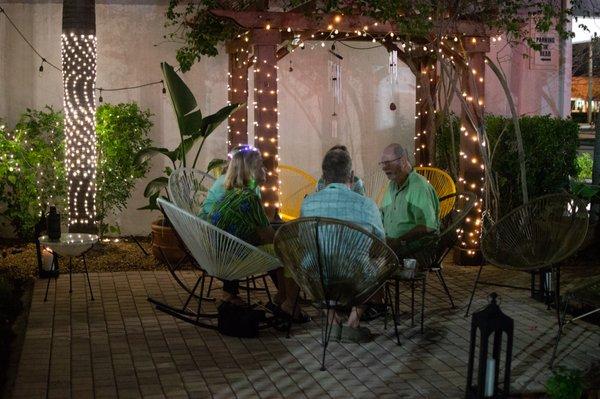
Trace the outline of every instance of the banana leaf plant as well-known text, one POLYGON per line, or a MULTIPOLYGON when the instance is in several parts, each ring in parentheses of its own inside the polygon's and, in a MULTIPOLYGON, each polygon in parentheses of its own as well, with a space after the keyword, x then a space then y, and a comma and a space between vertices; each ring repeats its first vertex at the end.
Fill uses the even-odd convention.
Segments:
MULTIPOLYGON (((189 166, 195 168, 206 139, 212 134, 219 125, 244 104, 233 104, 225 106, 212 115, 203 116, 194 95, 189 88, 176 72, 173 67, 166 62, 162 62, 161 67, 165 84, 168 90, 176 116, 179 129, 180 139, 179 145, 173 149, 152 146, 144 149, 136 155, 136 160, 141 163, 156 155, 161 154, 169 159, 172 165, 165 168, 164 175, 155 178, 148 183, 144 191, 144 195, 149 201, 148 205, 138 209, 154 210, 158 209, 156 202, 162 190, 166 188, 169 176, 174 169, 189 166), (187 157, 197 142, 201 142, 193 158, 187 157), (187 162, 191 158, 193 162, 187 162)), ((213 169, 221 166, 227 161, 215 159, 208 164, 206 172, 210 172, 213 169)))

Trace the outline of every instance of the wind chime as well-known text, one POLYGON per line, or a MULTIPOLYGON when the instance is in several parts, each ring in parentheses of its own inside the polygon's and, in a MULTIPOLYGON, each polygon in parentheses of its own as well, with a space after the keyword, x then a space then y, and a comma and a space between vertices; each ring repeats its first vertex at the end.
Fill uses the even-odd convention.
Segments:
POLYGON ((397 51, 393 50, 389 52, 389 79, 391 87, 392 97, 392 101, 390 104, 390 110, 395 111, 396 107, 394 100, 396 98, 396 94, 398 86, 398 78, 397 51))
POLYGON ((331 133, 332 137, 337 138, 338 134, 338 115, 336 111, 340 105, 341 99, 341 61, 344 58, 339 54, 335 52, 335 44, 332 44, 330 51, 329 49, 330 57, 329 63, 330 77, 330 90, 333 95, 333 110, 331 122, 331 133))

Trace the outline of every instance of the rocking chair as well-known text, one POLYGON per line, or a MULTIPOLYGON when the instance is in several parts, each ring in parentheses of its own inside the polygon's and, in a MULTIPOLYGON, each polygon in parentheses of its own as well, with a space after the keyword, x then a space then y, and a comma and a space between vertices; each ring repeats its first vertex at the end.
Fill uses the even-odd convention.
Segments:
POLYGON ((151 299, 158 309, 189 323, 211 329, 216 329, 216 325, 200 322, 200 318, 214 318, 215 314, 202 313, 202 306, 205 281, 206 277, 213 277, 223 280, 245 280, 247 284, 252 276, 256 278, 261 278, 266 288, 266 272, 282 266, 278 259, 222 230, 166 200, 159 198, 157 202, 163 210, 194 260, 193 264, 200 270, 201 274, 190 293, 198 300, 197 312, 192 310, 187 307, 191 299, 191 295, 182 309, 176 309, 151 299), (194 294, 200 286, 200 295, 194 294))

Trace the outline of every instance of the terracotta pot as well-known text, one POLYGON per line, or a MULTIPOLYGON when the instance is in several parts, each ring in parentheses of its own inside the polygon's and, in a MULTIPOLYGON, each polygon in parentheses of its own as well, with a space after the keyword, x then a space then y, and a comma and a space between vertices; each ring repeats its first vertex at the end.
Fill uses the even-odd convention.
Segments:
POLYGON ((152 235, 152 252, 155 258, 161 262, 165 262, 165 258, 169 263, 174 264, 178 262, 185 254, 184 250, 181 246, 173 228, 165 219, 159 219, 151 223, 152 235))

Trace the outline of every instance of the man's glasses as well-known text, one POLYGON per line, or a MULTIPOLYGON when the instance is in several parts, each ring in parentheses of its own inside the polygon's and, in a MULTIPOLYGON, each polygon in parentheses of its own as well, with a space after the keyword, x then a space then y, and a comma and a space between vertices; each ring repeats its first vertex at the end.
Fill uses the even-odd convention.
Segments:
POLYGON ((402 156, 391 160, 383 161, 379 162, 378 165, 383 168, 384 167, 389 165, 398 160, 402 159, 403 158, 402 156))

